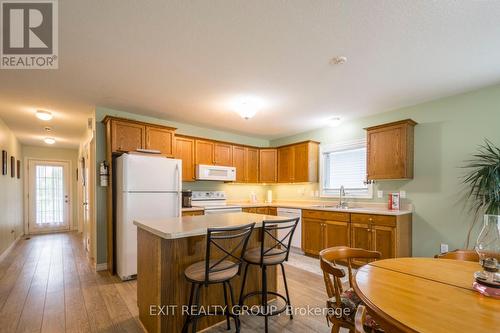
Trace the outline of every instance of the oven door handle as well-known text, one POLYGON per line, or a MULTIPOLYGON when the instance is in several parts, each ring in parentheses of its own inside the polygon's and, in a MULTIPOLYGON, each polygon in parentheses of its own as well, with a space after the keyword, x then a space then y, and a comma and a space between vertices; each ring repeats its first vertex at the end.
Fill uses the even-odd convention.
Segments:
POLYGON ((205 208, 205 214, 212 214, 225 213, 238 212, 242 212, 242 209, 240 208, 231 208, 213 209, 209 209, 205 208))

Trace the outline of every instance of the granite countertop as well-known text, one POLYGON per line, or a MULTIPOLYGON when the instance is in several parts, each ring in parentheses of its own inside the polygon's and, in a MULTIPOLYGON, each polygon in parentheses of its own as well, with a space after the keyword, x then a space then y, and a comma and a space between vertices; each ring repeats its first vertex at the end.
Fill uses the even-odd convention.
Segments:
POLYGON ((182 212, 197 211, 202 211, 205 209, 202 207, 193 206, 189 208, 184 208, 183 206, 182 211, 182 212))
POLYGON ((137 220, 133 222, 137 227, 145 230, 165 239, 173 239, 204 235, 206 234, 208 228, 213 227, 232 227, 252 223, 256 223, 256 227, 260 227, 263 220, 282 220, 286 217, 281 217, 258 214, 246 213, 239 213, 216 214, 208 215, 192 216, 178 217, 174 217, 162 219, 142 220, 137 220))
POLYGON ((321 205, 334 206, 336 202, 314 201, 278 201, 270 203, 260 202, 253 203, 246 201, 229 201, 228 204, 242 207, 242 208, 265 207, 294 208, 301 209, 326 211, 352 213, 358 213, 382 215, 391 215, 395 216, 412 214, 412 208, 397 210, 388 210, 385 203, 357 203, 351 207, 351 206, 347 209, 342 209, 334 207, 318 207, 314 205, 321 205))

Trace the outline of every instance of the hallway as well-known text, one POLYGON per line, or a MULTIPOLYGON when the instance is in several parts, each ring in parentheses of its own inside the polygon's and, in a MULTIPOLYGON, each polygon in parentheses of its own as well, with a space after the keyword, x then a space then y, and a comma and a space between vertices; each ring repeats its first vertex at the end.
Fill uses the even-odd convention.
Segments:
POLYGON ((54 234, 34 236, 27 240, 22 239, 5 259, 0 264, 0 332, 113 332, 117 331, 138 332, 143 331, 137 317, 135 281, 120 283, 117 277, 112 277, 107 271, 95 273, 84 254, 80 235, 75 233, 54 234))
MULTIPOLYGON (((139 320, 136 302, 136 281, 121 282, 117 276, 111 276, 107 271, 95 272, 86 257, 83 248, 81 234, 72 232, 33 236, 28 240, 22 239, 0 264, 0 332, 145 332, 139 320)), ((287 264, 287 274, 292 302, 295 307, 324 307, 326 298, 326 294, 322 277, 287 264)), ((287 316, 280 316, 270 319, 270 332, 330 332, 323 316, 296 315, 291 322, 287 316)), ((263 319, 259 317, 246 317, 242 318, 242 332, 263 331, 263 319)), ((226 332, 226 325, 218 325, 204 332, 226 332)), ((281 276, 278 276, 278 288, 283 290, 281 276)))

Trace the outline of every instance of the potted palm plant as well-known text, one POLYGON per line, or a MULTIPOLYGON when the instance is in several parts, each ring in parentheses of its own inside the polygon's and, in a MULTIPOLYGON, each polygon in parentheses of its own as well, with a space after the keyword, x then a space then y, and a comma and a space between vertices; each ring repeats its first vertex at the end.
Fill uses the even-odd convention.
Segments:
MULTIPOLYGON (((498 270, 498 263, 495 258, 500 252, 500 148, 497 147, 490 141, 486 139, 484 144, 480 146, 477 152, 465 167, 469 170, 463 182, 470 188, 466 195, 471 202, 476 218, 482 214, 484 214, 483 226, 476 241, 475 249, 480 257, 480 261, 484 269, 484 272, 475 272, 476 282, 474 287, 481 292, 497 297, 499 296, 500 281, 497 281, 496 273, 498 270), (486 293, 485 288, 494 287, 486 293)), ((468 246, 472 226, 466 241, 468 246)))

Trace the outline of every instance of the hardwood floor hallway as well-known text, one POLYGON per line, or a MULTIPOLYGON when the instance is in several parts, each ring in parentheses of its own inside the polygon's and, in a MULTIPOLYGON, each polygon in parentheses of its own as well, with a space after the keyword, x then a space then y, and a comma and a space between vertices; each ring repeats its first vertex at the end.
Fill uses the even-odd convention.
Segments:
MULTIPOLYGON (((107 271, 101 272, 94 271, 84 253, 81 235, 73 232, 33 236, 28 240, 21 239, 0 264, 0 332, 145 332, 138 318, 138 311, 136 303, 136 281, 121 282, 117 276, 111 276, 107 271)), ((293 307, 324 307, 326 298, 322 277, 291 266, 287 266, 287 276, 290 290, 293 307)), ((269 319, 270 332, 329 332, 324 315, 301 315, 297 314, 292 321, 284 315, 269 319)), ((263 332, 263 317, 242 316, 242 332, 263 332)), ((204 332, 226 332, 226 325, 219 325, 204 332)), ((281 275, 279 281, 279 290, 283 291, 281 275)))

